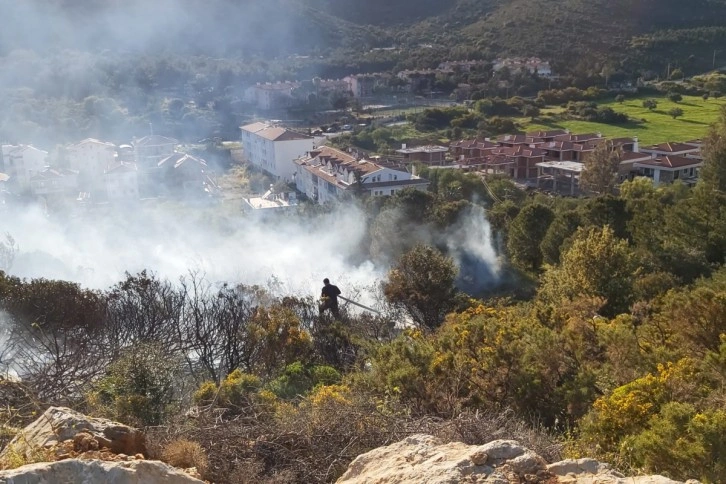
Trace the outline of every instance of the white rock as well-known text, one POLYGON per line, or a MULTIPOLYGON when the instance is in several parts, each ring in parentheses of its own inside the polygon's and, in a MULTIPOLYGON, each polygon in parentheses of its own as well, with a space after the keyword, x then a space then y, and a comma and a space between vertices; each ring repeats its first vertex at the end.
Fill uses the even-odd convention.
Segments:
POLYGON ((75 435, 81 432, 86 432, 92 435, 98 442, 101 447, 106 447, 115 453, 120 454, 133 455, 146 452, 144 435, 141 431, 125 425, 105 419, 88 417, 71 409, 62 407, 50 407, 35 421, 23 429, 6 447, 0 455, 0 462, 8 452, 29 455, 36 449, 51 447, 61 442, 72 440, 75 435))
POLYGON ((520 475, 529 474, 534 474, 547 468, 547 465, 543 458, 533 452, 527 450, 522 454, 508 461, 507 463, 513 471, 520 475))
POLYGON ((437 484, 452 483, 497 484, 551 482, 555 479, 560 483, 583 484, 683 484, 660 476, 642 476, 625 478, 608 465, 592 459, 568 460, 547 466, 543 458, 515 441, 501 440, 478 446, 469 446, 459 442, 445 443, 429 435, 414 435, 394 444, 376 449, 357 457, 337 482, 343 484, 389 484, 416 483, 437 484))
POLYGON ((582 459, 570 459, 551 464, 546 468, 552 473, 559 476, 565 476, 570 473, 577 474, 581 474, 585 473, 590 474, 595 474, 604 473, 610 471, 611 467, 607 464, 599 462, 593 459, 584 458, 582 459))
POLYGON ((521 446, 518 442, 511 440, 496 440, 481 446, 482 450, 488 454, 489 458, 488 462, 498 464, 507 460, 513 459, 525 453, 526 449, 521 446))
POLYGON ((0 471, 0 484, 149 484, 200 484, 204 482, 194 478, 177 469, 158 461, 132 461, 116 462, 71 459, 49 463, 43 463, 27 465, 12 470, 0 471))

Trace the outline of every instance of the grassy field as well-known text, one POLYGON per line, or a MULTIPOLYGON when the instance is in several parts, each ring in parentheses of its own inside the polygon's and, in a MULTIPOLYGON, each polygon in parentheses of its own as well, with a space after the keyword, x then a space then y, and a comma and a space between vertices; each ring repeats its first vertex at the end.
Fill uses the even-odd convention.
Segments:
POLYGON ((668 141, 683 141, 700 138, 706 134, 709 127, 718 117, 721 107, 726 105, 726 98, 704 100, 700 97, 692 96, 683 96, 683 100, 676 104, 663 97, 651 96, 638 98, 626 99, 622 104, 612 101, 600 104, 600 106, 608 106, 619 112, 626 113, 632 121, 623 125, 614 125, 574 120, 558 120, 553 118, 564 110, 560 108, 545 109, 536 123, 526 118, 517 119, 518 123, 528 132, 543 129, 566 129, 580 133, 601 132, 604 136, 613 137, 637 136, 642 145, 655 144, 668 141), (658 106, 653 112, 642 107, 643 99, 654 99, 658 101, 658 106), (673 107, 680 107, 685 114, 681 117, 674 119, 666 113, 673 107))

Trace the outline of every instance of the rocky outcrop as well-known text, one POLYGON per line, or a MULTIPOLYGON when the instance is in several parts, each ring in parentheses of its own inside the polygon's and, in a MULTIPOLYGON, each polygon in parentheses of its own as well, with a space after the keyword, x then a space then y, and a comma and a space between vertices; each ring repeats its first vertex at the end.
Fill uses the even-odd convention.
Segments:
POLYGON ((151 461, 139 460, 118 462, 91 460, 69 459, 55 462, 31 464, 7 471, 0 471, 0 484, 76 484, 80 483, 89 484, 102 483, 125 484, 202 484, 202 481, 159 461, 151 461))
POLYGON ((0 454, 0 468, 13 469, 0 471, 0 484, 73 484, 77 483, 152 484, 198 484, 203 482, 194 468, 183 471, 170 466, 162 462, 145 460, 145 436, 142 431, 110 420, 89 417, 68 408, 50 407, 42 416, 19 432, 0 454))
POLYGON ((461 482, 494 484, 529 483, 631 484, 679 484, 661 476, 643 476, 627 479, 607 465, 590 459, 570 460, 548 465, 539 455, 511 440, 497 440, 484 445, 472 446, 457 442, 445 443, 430 435, 413 435, 397 443, 376 449, 357 457, 337 482, 342 484, 425 483, 432 484, 457 483, 461 482))
MULTIPOLYGON (((566 460, 548 465, 547 467, 548 471, 558 478, 558 482, 563 483, 592 484, 683 484, 678 481, 671 480, 665 477, 656 475, 652 476, 642 476, 626 477, 622 474, 612 469, 610 465, 593 459, 579 459, 577 460, 566 460)), ((698 484, 697 480, 689 480, 685 484, 698 484)))
POLYGON ((89 417, 68 408, 60 407, 50 407, 35 421, 23 429, 6 447, 0 455, 0 463, 11 454, 29 459, 40 450, 55 448, 65 442, 77 440, 78 445, 84 446, 83 450, 96 450, 105 448, 116 454, 134 455, 146 453, 144 433, 131 427, 110 420, 89 417))

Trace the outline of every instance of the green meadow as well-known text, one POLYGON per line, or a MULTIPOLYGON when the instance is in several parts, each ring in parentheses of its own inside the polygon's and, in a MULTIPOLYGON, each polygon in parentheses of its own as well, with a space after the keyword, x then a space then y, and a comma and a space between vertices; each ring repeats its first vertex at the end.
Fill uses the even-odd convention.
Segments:
POLYGON ((675 103, 663 97, 647 96, 648 97, 627 98, 622 104, 615 101, 599 103, 600 106, 608 106, 619 112, 627 114, 631 119, 628 123, 621 125, 614 125, 585 121, 556 119, 565 110, 561 108, 542 109, 542 115, 533 122, 527 118, 516 119, 526 132, 550 129, 567 129, 577 133, 599 132, 608 137, 628 137, 637 136, 642 145, 655 144, 670 141, 684 141, 704 137, 710 126, 718 117, 721 107, 726 105, 726 98, 704 100, 697 96, 684 96, 681 102, 675 103), (655 99, 658 103, 657 109, 650 111, 642 106, 644 99, 655 99), (673 119, 667 112, 676 106, 683 110, 683 116, 673 119))

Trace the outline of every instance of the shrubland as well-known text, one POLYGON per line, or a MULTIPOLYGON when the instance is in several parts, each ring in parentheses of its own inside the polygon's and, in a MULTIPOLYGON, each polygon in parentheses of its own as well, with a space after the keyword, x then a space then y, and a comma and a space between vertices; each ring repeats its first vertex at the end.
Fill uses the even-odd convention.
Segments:
POLYGON ((222 482, 333 482, 357 454, 419 431, 477 444, 495 438, 516 438, 548 458, 595 456, 630 472, 656 472, 678 479, 694 478, 713 483, 726 481, 726 423, 724 383, 726 379, 726 174, 726 118, 707 136, 701 181, 692 189, 679 184, 657 187, 641 177, 624 183, 617 194, 577 199, 523 193, 503 180, 493 180, 490 189, 498 195, 495 202, 471 175, 443 173, 432 177, 432 193, 403 192, 387 199, 367 200, 368 255, 390 264, 391 270, 380 284, 379 314, 356 313, 344 307, 340 319, 319 315, 313 298, 284 295, 264 287, 211 283, 195 273, 173 283, 146 272, 130 275, 105 291, 93 291, 65 281, 18 279, 4 273, 0 279, 0 301, 11 331, 3 360, 13 361, 22 378, 5 413, 4 433, 11 433, 31 411, 53 402, 147 428, 156 453, 176 462, 199 462, 207 479, 222 482), (446 253, 446 244, 403 236, 425 226, 448 230, 461 211, 485 208, 505 259, 499 292, 465 293, 457 285, 462 271, 446 253), (517 281, 520 290, 509 289, 505 279, 517 281))

